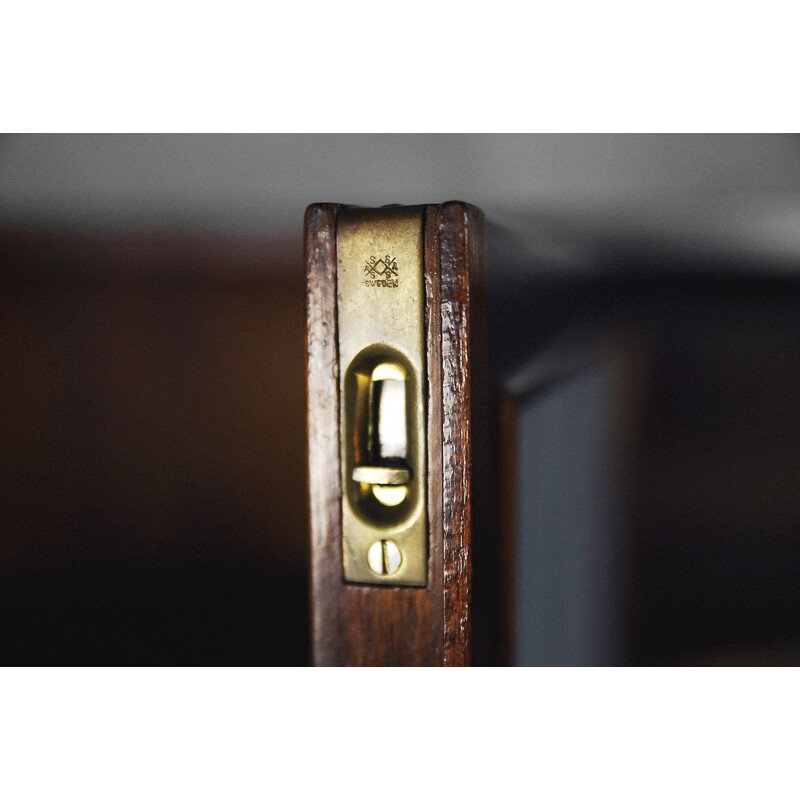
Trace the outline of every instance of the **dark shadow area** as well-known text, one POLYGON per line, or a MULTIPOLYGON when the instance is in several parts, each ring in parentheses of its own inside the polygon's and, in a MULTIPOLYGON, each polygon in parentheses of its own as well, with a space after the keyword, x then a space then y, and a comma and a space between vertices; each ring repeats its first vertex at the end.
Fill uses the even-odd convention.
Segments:
MULTIPOLYGON (((516 547, 530 559, 517 580, 517 612, 535 600, 538 582, 549 579, 549 617, 534 607, 517 634, 550 654, 548 663, 589 663, 601 653, 603 663, 648 664, 800 664, 800 333, 800 282, 748 277, 678 276, 651 278, 622 275, 591 280, 532 282, 494 300, 493 331, 495 366, 519 386, 531 380, 517 400, 527 435, 517 441, 522 450, 517 489, 524 511, 516 547), (572 635, 576 647, 566 651, 558 644, 572 635), (592 639, 600 629, 608 641, 592 639)), ((536 647, 525 656, 537 664, 536 647)))
POLYGON ((4 622, 3 664, 10 665, 114 666, 239 665, 301 665, 309 663, 308 645, 303 635, 307 618, 307 589, 305 575, 287 575, 239 562, 197 563, 189 559, 172 569, 156 561, 119 564, 103 568, 80 567, 14 575, 0 584, 0 605, 4 622))
POLYGON ((305 471, 304 305, 301 261, 287 264, 280 243, 224 242, 193 238, 79 237, 10 234, 0 238, 0 343, 0 614, 3 663, 27 665, 200 664, 308 664, 307 534, 305 471), (284 277, 274 278, 276 260, 284 277))

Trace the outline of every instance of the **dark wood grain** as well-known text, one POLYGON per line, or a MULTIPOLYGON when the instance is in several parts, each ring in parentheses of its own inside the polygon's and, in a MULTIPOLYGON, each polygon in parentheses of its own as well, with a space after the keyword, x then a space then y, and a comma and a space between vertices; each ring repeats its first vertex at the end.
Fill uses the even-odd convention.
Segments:
POLYGON ((446 625, 444 606, 443 579, 444 543, 442 533, 443 495, 443 436, 442 413, 441 302, 440 238, 440 206, 427 206, 424 220, 425 310, 428 405, 427 411, 428 471, 428 511, 430 538, 429 583, 432 604, 430 626, 435 632, 437 639, 432 654, 432 663, 440 666, 443 662, 443 642, 446 625))
POLYGON ((472 361, 480 346, 478 333, 482 322, 480 297, 482 293, 482 217, 478 210, 463 203, 451 202, 442 206, 440 216, 441 321, 443 506, 442 525, 444 560, 444 624, 443 665, 460 666, 470 664, 472 639, 471 601, 472 587, 472 539, 476 486, 473 472, 476 416, 478 397, 476 383, 487 380, 487 373, 478 374, 479 364, 472 361))
POLYGON ((338 365, 336 355, 336 299, 335 205, 310 206, 306 218, 306 256, 308 268, 308 304, 307 308, 309 479, 312 548, 312 642, 315 665, 465 665, 470 663, 471 629, 470 604, 473 460, 470 415, 475 413, 473 383, 477 380, 470 354, 482 333, 471 303, 483 292, 479 272, 482 262, 482 217, 477 210, 460 202, 426 208, 424 230, 427 354, 429 567, 429 582, 425 588, 356 586, 343 582, 341 564, 341 493, 338 446, 338 365), (473 286, 470 271, 478 278, 473 286))
POLYGON ((336 255, 335 242, 337 205, 320 204, 307 208, 305 223, 305 254, 307 270, 306 333, 308 412, 307 423, 308 473, 311 550, 311 602, 312 656, 316 664, 335 664, 344 636, 341 612, 334 613, 333 604, 341 602, 341 571, 337 569, 341 550, 341 495, 338 432, 338 374, 336 300, 336 255))

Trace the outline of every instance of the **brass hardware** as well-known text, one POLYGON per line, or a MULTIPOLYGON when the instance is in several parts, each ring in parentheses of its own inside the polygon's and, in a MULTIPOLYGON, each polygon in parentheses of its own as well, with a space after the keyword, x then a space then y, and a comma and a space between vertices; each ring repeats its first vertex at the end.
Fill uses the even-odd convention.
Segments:
POLYGON ((422 586, 427 584, 428 533, 426 506, 427 466, 425 432, 425 354, 422 207, 390 207, 378 209, 342 209, 337 220, 337 277, 340 378, 340 420, 343 488, 342 513, 344 579, 352 582, 422 586))
POLYGON ((352 478, 354 481, 383 486, 396 486, 406 484, 410 481, 410 472, 407 468, 403 467, 369 466, 358 466, 353 469, 352 478))
POLYGON ((381 540, 373 544, 369 549, 367 553, 367 560, 371 570, 377 575, 388 576, 393 575, 400 567, 402 563, 402 556, 395 542, 388 540, 381 540))

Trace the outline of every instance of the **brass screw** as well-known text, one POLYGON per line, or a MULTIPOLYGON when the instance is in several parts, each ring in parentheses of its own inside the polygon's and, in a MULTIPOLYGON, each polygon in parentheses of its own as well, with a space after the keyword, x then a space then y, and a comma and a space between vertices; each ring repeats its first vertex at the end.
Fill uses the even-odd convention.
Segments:
POLYGON ((370 568, 376 575, 392 575, 398 570, 402 562, 402 555, 396 543, 391 540, 381 540, 372 544, 367 553, 367 560, 370 568))

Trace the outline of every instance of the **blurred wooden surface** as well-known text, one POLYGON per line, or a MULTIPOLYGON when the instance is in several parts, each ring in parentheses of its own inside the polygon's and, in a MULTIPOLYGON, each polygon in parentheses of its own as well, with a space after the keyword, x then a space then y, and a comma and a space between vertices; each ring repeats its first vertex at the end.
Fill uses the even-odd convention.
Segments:
POLYGON ((281 243, 202 240, 195 237, 78 237, 8 233, 0 236, 0 610, 4 633, 0 662, 8 664, 307 664, 307 526, 305 509, 302 261, 286 267, 292 250, 281 243))

